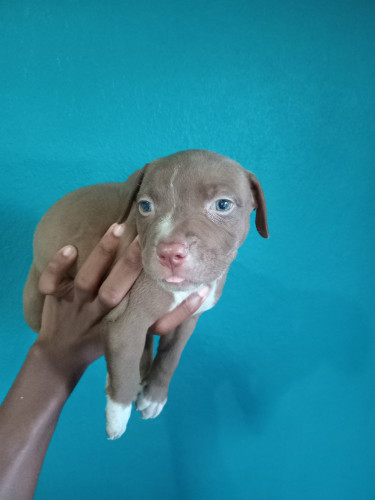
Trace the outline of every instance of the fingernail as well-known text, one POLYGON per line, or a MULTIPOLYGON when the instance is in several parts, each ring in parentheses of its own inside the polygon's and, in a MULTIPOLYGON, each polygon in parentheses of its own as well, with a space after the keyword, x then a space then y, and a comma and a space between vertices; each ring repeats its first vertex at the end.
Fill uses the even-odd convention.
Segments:
POLYGON ((190 305, 192 308, 197 307, 202 303, 203 302, 201 301, 206 299, 210 291, 210 287, 206 285, 202 285, 196 292, 189 297, 190 305))
POLYGON ((123 234, 125 229, 125 225, 124 224, 120 224, 116 223, 115 225, 114 223, 113 234, 114 236, 119 237, 123 234))
POLYGON ((74 251, 74 247, 70 245, 69 245, 65 247, 64 247, 62 251, 63 256, 68 257, 73 255, 74 251))
POLYGON ((203 285, 197 290, 197 294, 203 299, 207 298, 208 295, 210 291, 210 287, 206 285, 203 285))
POLYGON ((201 297, 197 294, 199 293, 194 293, 185 300, 189 301, 190 308, 197 308, 201 305, 202 301, 201 297))

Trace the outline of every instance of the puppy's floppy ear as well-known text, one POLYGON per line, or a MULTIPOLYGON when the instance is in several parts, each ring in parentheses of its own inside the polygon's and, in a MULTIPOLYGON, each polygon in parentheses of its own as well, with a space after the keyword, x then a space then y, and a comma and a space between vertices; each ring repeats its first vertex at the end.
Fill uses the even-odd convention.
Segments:
POLYGON ((256 215, 256 219, 255 221, 257 230, 262 237, 266 238, 270 237, 269 236, 267 221, 267 215, 266 204, 264 194, 261 185, 259 181, 254 174, 248 171, 248 174, 250 182, 250 187, 255 203, 256 215))
POLYGON ((124 211, 121 218, 118 222, 121 223, 125 222, 128 218, 130 214, 132 207, 137 195, 142 182, 147 164, 143 168, 136 171, 132 174, 129 177, 126 181, 125 184, 127 191, 127 198, 125 202, 124 211))

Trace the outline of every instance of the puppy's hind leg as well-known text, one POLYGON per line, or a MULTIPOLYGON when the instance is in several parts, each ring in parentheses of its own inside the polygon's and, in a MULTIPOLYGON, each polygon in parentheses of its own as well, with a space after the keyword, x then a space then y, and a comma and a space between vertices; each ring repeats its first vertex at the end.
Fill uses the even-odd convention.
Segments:
POLYGON ((142 384, 142 388, 137 398, 136 405, 136 409, 140 411, 143 419, 155 418, 159 415, 166 403, 167 399, 170 381, 177 366, 182 352, 187 342, 195 327, 199 316, 197 315, 187 319, 172 332, 161 337, 157 353, 152 365, 151 369, 142 384))

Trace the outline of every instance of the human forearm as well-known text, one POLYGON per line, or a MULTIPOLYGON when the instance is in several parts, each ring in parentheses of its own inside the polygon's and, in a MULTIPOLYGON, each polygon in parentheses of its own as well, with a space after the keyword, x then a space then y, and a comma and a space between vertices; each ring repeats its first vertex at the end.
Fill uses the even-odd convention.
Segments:
POLYGON ((21 369, 14 383, 0 408, 0 498, 4 500, 17 498, 18 500, 32 499, 38 478, 49 443, 56 426, 62 407, 74 388, 83 372, 82 368, 67 365, 61 366, 47 347, 36 342, 31 348, 21 369))
MULTIPOLYGON (((122 301, 141 271, 141 251, 137 237, 118 260, 109 275, 104 279, 115 259, 124 227, 114 224, 107 232, 80 269, 74 280, 70 278, 68 272, 77 258, 77 250, 70 246, 65 247, 54 256, 41 276, 39 283, 40 292, 45 295, 41 329, 37 340, 29 352, 19 374, 0 408, 0 500, 28 500, 32 498, 47 449, 63 406, 88 365, 103 354, 102 330, 100 324, 102 318, 122 301)), ((190 296, 173 311, 153 324, 153 333, 166 334, 199 309, 209 292, 204 290, 190 296)))

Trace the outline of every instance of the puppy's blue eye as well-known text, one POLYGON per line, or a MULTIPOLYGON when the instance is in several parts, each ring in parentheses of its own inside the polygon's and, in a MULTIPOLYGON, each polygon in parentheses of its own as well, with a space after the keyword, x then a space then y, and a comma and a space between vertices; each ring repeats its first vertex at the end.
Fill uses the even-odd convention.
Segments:
POLYGON ((233 202, 229 200, 225 199, 221 199, 217 201, 216 202, 215 207, 217 211, 226 212, 224 211, 229 211, 232 206, 233 206, 233 202))
POLYGON ((151 213, 154 209, 154 208, 153 204, 149 201, 145 200, 141 200, 139 203, 139 209, 142 215, 143 214, 147 214, 151 213))

